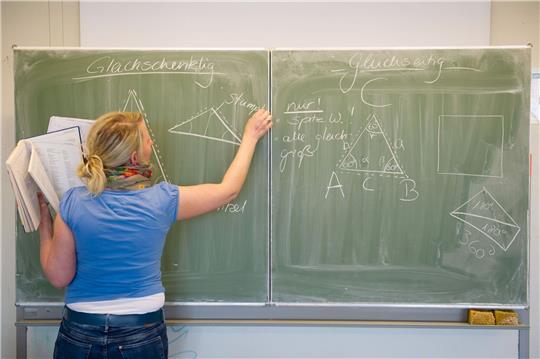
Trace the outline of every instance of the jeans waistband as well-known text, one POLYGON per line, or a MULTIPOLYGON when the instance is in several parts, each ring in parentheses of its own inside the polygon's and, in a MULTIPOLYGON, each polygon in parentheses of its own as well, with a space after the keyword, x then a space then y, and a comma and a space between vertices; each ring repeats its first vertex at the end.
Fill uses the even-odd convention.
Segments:
POLYGON ((140 314, 117 315, 113 314, 97 314, 78 312, 65 307, 63 317, 66 320, 77 323, 98 326, 110 326, 114 327, 129 326, 140 326, 149 325, 164 321, 163 309, 148 313, 140 314))

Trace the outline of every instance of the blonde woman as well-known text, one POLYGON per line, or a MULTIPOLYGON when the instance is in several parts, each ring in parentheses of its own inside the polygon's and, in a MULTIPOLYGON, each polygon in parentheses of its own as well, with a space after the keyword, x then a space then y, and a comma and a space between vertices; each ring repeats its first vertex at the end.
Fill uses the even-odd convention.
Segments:
POLYGON ((167 335, 163 317, 164 289, 161 282, 160 261, 166 235, 174 221, 195 217, 218 208, 236 197, 244 184, 257 142, 272 126, 270 112, 260 109, 247 121, 239 149, 220 183, 189 186, 176 186, 164 182, 151 186, 151 168, 149 164, 153 144, 140 113, 119 112, 107 113, 97 119, 88 136, 88 160, 80 165, 78 173, 87 186, 70 189, 64 196, 53 224, 46 204, 41 195, 40 258, 44 273, 53 286, 66 289, 65 296, 66 307, 54 350, 54 358, 166 358, 168 351, 167 335))

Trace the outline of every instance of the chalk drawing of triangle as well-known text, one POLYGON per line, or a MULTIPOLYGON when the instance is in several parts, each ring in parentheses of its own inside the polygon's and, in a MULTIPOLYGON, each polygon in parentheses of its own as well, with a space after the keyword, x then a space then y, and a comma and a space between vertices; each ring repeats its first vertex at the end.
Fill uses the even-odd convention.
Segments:
POLYGON ((215 109, 213 107, 203 111, 191 118, 169 129, 168 132, 178 134, 202 138, 209 140, 222 142, 232 144, 239 146, 241 141, 239 137, 215 109))
POLYGON ((487 190, 488 189, 484 188, 449 214, 452 216, 472 227, 498 245, 503 251, 507 251, 514 241, 522 228, 518 225, 515 221, 487 190))
POLYGON ((404 171, 401 168, 385 134, 375 114, 371 114, 368 118, 368 123, 354 142, 343 159, 338 165, 339 168, 346 171, 375 173, 384 174, 403 175, 404 171))
POLYGON ((140 112, 143 116, 143 118, 148 129, 153 142, 152 149, 153 149, 152 154, 155 159, 160 171, 163 178, 166 182, 169 182, 164 169, 162 162, 160 151, 156 140, 144 109, 144 107, 135 90, 128 90, 128 96, 121 111, 140 112))
POLYGON ((144 107, 135 90, 129 90, 128 92, 128 96, 121 111, 138 112, 144 114, 144 107))

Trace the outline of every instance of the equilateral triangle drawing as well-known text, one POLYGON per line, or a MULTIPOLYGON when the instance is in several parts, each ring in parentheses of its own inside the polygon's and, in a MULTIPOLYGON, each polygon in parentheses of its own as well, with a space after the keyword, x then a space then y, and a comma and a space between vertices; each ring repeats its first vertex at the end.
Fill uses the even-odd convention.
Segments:
POLYGON ((466 202, 450 213, 450 215, 463 222, 471 226, 498 245, 503 251, 507 251, 517 236, 520 231, 520 227, 514 220, 485 188, 483 189, 466 202))
POLYGON ((155 137, 151 126, 147 116, 144 110, 144 107, 135 90, 128 90, 128 96, 125 102, 121 111, 132 111, 140 112, 143 116, 146 125, 151 138, 154 143, 152 146, 153 151, 152 152, 155 158, 162 176, 165 181, 169 182, 162 164, 163 160, 155 137))
POLYGON ((387 139, 375 114, 371 114, 368 118, 368 123, 354 142, 344 157, 338 165, 341 170, 359 172, 366 172, 395 175, 405 175, 398 162, 395 154, 387 139))
POLYGON ((169 129, 168 132, 184 135, 197 137, 215 141, 233 144, 239 146, 241 141, 240 137, 235 133, 233 129, 222 117, 219 112, 219 107, 216 109, 212 107, 201 112, 187 120, 169 129))

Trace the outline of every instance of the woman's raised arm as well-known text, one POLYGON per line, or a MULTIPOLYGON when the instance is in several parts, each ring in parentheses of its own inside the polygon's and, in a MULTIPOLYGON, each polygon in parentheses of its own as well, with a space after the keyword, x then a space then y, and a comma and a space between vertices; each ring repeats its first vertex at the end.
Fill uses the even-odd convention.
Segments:
POLYGON ((236 198, 240 191, 245 181, 258 140, 267 133, 272 126, 272 120, 271 115, 266 109, 260 109, 247 121, 241 143, 237 153, 222 179, 221 183, 214 184, 210 183, 191 186, 179 186, 180 193, 177 220, 188 219, 209 212, 218 208, 236 198))

